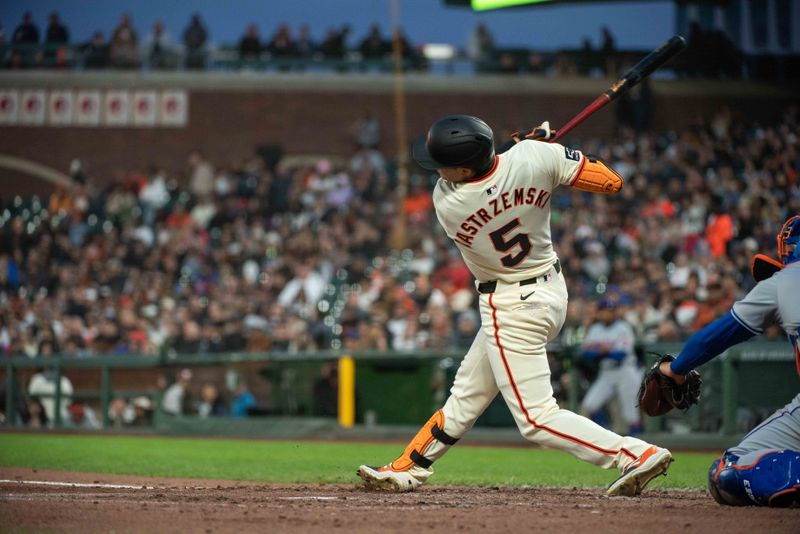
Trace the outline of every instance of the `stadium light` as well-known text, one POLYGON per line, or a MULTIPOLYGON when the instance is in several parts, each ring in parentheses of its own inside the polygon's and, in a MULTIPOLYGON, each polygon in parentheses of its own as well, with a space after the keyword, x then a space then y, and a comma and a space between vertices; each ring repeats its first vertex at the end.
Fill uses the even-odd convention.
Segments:
POLYGON ((471 7, 476 11, 483 11, 523 5, 528 4, 536 4, 551 3, 555 0, 471 0, 471 7))
POLYGON ((429 43, 422 46, 422 51, 425 58, 431 60, 452 60, 456 55, 456 50, 454 46, 443 43, 429 43))

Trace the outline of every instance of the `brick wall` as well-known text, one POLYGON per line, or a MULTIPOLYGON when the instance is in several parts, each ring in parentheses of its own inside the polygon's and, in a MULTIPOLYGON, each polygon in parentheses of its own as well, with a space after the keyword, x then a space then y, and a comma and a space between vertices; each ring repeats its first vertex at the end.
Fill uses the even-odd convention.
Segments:
MULTIPOLYGON (((189 125, 184 128, 96 128, 0 127, 0 153, 26 158, 66 171, 71 158, 79 157, 86 163, 89 173, 102 183, 118 178, 119 169, 144 168, 151 164, 164 167, 173 173, 182 171, 189 150, 198 149, 216 164, 229 164, 250 156, 259 144, 280 145, 288 153, 348 154, 354 146, 348 129, 362 112, 368 109, 380 119, 382 137, 381 148, 387 152, 395 152, 393 97, 391 89, 358 93, 356 86, 342 91, 310 88, 301 89, 190 89, 189 125)), ((445 114, 468 113, 482 116, 497 132, 549 120, 554 127, 562 124, 593 99, 597 92, 532 92, 474 91, 454 85, 450 91, 411 91, 407 97, 409 138, 422 133, 432 121, 445 114)), ((790 101, 792 96, 739 92, 730 96, 706 92, 702 94, 684 91, 656 91, 654 98, 654 129, 683 128, 726 104, 747 118, 756 118, 767 121, 776 118, 790 101)), ((613 105, 593 116, 573 134, 573 138, 595 136, 607 138, 613 134, 615 115, 613 105)), ((0 196, 44 190, 48 187, 33 179, 0 169, 0 196)))

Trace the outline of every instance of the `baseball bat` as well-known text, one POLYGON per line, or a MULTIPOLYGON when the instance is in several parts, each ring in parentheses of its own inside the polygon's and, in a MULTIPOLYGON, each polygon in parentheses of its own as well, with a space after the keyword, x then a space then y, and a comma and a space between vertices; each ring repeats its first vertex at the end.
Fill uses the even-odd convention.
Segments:
POLYGON ((675 35, 641 60, 629 70, 608 89, 587 106, 556 132, 556 134, 550 142, 556 142, 597 111, 639 83, 653 72, 682 51, 686 46, 685 38, 675 35))

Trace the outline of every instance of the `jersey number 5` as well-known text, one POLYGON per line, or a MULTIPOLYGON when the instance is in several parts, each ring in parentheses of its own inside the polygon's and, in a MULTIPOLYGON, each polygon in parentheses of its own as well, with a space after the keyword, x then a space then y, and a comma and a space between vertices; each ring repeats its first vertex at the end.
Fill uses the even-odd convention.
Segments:
POLYGON ((531 251, 532 245, 528 234, 522 233, 518 233, 508 238, 506 236, 520 225, 519 219, 514 219, 505 225, 489 234, 495 249, 499 252, 508 252, 516 246, 519 246, 520 250, 515 254, 507 254, 501 258, 501 263, 507 267, 512 267, 518 265, 531 251))

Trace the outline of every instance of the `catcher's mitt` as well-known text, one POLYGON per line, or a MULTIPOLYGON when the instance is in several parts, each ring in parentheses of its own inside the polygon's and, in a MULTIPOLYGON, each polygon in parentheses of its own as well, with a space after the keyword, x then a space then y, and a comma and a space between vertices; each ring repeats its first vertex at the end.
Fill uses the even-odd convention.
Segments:
POLYGON ((639 405, 648 416, 660 416, 675 408, 686 410, 692 405, 697 403, 700 397, 702 381, 698 372, 693 370, 687 374, 685 382, 680 384, 660 371, 660 365, 665 362, 670 362, 674 360, 673 355, 660 355, 659 359, 646 373, 638 393, 639 405))

